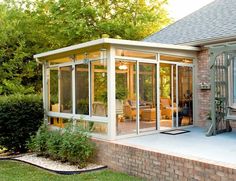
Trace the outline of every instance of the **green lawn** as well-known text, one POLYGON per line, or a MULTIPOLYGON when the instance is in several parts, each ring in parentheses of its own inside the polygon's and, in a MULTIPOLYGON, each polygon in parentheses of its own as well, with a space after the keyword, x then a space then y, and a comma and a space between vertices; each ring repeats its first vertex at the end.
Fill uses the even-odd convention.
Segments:
POLYGON ((105 170, 87 173, 82 174, 70 175, 60 175, 51 173, 30 165, 18 162, 10 161, 0 161, 0 180, 3 181, 68 181, 82 180, 97 181, 136 181, 140 180, 140 179, 126 175, 126 174, 119 173, 108 170, 105 170))

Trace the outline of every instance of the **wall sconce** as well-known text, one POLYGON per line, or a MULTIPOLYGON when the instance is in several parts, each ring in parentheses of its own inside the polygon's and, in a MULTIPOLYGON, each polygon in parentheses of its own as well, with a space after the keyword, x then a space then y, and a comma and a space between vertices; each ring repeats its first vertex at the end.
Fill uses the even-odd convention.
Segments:
POLYGON ((120 63, 120 64, 118 68, 121 70, 127 70, 128 68, 129 67, 125 64, 121 62, 120 63))

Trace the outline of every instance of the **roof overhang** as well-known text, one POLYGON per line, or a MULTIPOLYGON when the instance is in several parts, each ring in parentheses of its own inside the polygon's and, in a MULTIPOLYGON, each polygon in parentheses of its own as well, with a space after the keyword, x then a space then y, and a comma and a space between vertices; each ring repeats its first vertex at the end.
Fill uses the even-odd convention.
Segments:
POLYGON ((126 40, 115 39, 107 38, 101 38, 103 39, 99 39, 83 43, 75 45, 62 48, 46 52, 34 55, 34 58, 38 61, 43 58, 55 55, 58 55, 63 53, 77 50, 94 46, 105 44, 118 45, 122 45, 138 47, 152 48, 161 49, 183 50, 188 51, 200 51, 200 48, 191 46, 181 45, 164 44, 158 43, 154 43, 138 41, 126 40))
POLYGON ((204 47, 211 46, 213 44, 219 44, 223 43, 228 42, 236 41, 236 35, 232 35, 234 36, 220 37, 210 38, 206 39, 193 41, 184 43, 180 43, 179 45, 195 46, 206 46, 204 47))

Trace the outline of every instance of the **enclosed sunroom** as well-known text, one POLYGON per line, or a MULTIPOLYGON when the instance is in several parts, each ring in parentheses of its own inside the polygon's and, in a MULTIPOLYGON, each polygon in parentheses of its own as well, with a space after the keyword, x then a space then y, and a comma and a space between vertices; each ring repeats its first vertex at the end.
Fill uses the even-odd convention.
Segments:
POLYGON ((52 128, 62 128, 70 122, 75 125, 78 125, 89 129, 94 137, 105 139, 112 140, 124 137, 148 134, 170 129, 189 126, 193 125, 197 114, 195 110, 196 104, 195 81, 195 75, 196 53, 199 49, 195 47, 152 43, 125 40, 121 40, 105 38, 55 50, 35 55, 36 61, 43 65, 43 92, 45 115, 45 120, 52 128))

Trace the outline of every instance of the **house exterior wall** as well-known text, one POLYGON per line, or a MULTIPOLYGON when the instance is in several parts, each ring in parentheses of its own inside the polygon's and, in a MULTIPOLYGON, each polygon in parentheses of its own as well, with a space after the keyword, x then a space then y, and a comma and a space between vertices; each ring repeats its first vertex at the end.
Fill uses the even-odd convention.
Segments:
POLYGON ((195 120, 194 121, 194 125, 197 126, 202 127, 206 127, 208 115, 210 111, 211 101, 211 91, 209 90, 201 90, 199 86, 199 84, 204 82, 210 84, 210 76, 209 57, 209 51, 206 49, 204 49, 197 53, 196 78, 196 98, 195 96, 196 103, 197 115, 195 120))
POLYGON ((97 161, 102 164, 107 165, 111 169, 122 172, 149 180, 157 180, 180 181, 185 181, 191 180, 200 181, 204 180, 213 181, 217 181, 224 180, 231 181, 236 180, 236 169, 231 168, 226 166, 220 166, 215 163, 207 163, 207 161, 201 160, 182 158, 178 156, 174 156, 153 151, 131 147, 131 146, 122 145, 106 141, 97 140, 93 140, 97 146, 97 161))

